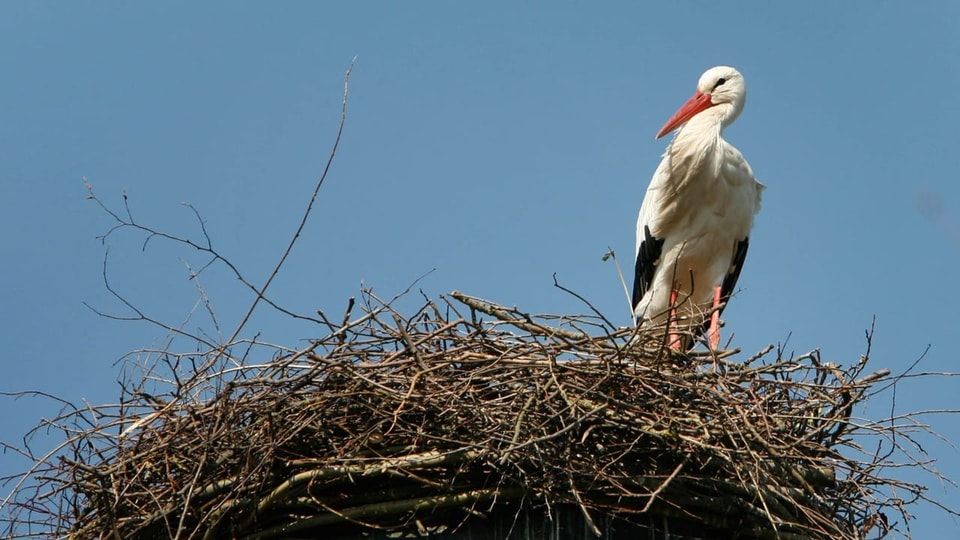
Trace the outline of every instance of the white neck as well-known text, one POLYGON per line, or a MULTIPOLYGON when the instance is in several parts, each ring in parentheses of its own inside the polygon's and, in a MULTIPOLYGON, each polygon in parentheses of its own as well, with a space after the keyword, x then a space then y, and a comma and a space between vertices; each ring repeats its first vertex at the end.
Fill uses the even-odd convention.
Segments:
POLYGON ((680 135, 684 138, 699 137, 718 137, 726 126, 730 125, 740 114, 742 107, 738 109, 732 103, 722 103, 704 110, 689 120, 681 129, 680 135))

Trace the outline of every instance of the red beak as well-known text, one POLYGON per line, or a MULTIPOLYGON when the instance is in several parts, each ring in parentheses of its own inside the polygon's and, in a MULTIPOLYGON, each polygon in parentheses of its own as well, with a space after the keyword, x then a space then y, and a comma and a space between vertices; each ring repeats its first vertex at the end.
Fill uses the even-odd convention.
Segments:
POLYGON ((697 91, 666 123, 656 135, 656 140, 671 132, 689 120, 697 114, 713 105, 710 95, 697 91))

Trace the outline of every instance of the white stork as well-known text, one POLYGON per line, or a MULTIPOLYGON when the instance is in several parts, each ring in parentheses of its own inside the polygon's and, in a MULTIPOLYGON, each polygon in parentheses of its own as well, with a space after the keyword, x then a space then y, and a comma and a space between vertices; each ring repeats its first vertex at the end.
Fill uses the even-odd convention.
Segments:
POLYGON ((637 220, 636 261, 632 303, 637 324, 649 321, 670 325, 669 344, 674 349, 693 347, 692 339, 680 339, 673 329, 678 325, 698 336, 708 331, 710 348, 719 347, 719 312, 733 292, 745 258, 754 217, 759 210, 763 185, 755 179, 750 167, 739 151, 721 137, 722 130, 737 118, 744 106, 746 89, 742 75, 732 67, 718 66, 708 70, 700 77, 695 94, 666 123, 657 135, 658 139, 679 127, 678 132, 666 150, 646 192, 637 220), (712 313, 708 321, 705 313, 712 313))

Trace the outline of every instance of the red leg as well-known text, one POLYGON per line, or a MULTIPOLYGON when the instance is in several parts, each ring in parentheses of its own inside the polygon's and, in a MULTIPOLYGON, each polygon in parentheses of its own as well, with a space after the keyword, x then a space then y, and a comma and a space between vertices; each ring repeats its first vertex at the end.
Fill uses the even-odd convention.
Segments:
POLYGON ((719 305, 721 301, 721 287, 719 285, 715 287, 712 306, 715 310, 711 313, 711 317, 708 334, 710 348, 714 350, 718 349, 720 341, 719 318, 720 315, 719 310, 716 309, 719 305))
MULTIPOLYGON (((671 325, 675 325, 677 321, 676 304, 678 297, 678 292, 676 288, 671 290, 670 301, 670 307, 671 305, 670 315, 668 321, 668 329, 671 325)), ((670 331, 668 335, 668 343, 670 348, 677 351, 681 350, 681 339, 678 333, 670 331)))

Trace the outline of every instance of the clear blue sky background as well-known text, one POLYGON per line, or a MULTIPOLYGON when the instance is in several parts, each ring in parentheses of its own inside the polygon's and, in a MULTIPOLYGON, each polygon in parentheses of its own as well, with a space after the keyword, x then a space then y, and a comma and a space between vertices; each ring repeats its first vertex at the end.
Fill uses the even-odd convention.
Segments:
MULTIPOLYGON (((339 116, 343 72, 356 54, 346 130, 338 156, 302 239, 271 291, 273 299, 298 312, 321 309, 336 317, 362 283, 389 297, 432 268, 437 270, 418 286, 434 296, 456 289, 535 312, 583 312, 583 306, 552 286, 552 273, 624 326, 630 311, 613 265, 600 260, 609 245, 631 267, 635 216, 665 142, 652 136, 692 91, 701 72, 717 63, 736 66, 750 89, 745 111, 725 137, 740 148, 767 189, 738 294, 724 317, 746 355, 774 342, 801 353, 819 347, 825 359, 849 366, 865 349, 864 331, 877 316, 872 365, 902 371, 931 345, 921 371, 956 371, 956 273, 960 259, 960 181, 957 171, 960 113, 960 3, 860 1, 812 4, 691 2, 541 3, 364 2, 347 6, 326 2, 0 3, 0 345, 3 391, 42 390, 79 404, 115 402, 125 352, 164 344, 159 328, 98 318, 81 303, 126 315, 102 285, 103 246, 97 239, 112 223, 85 195, 84 176, 106 203, 118 208, 125 187, 137 220, 170 232, 199 237, 195 220, 179 202, 189 201, 201 212, 216 246, 258 284, 267 277, 295 227, 333 141, 339 116), (924 213, 920 200, 932 201, 937 211, 924 213)), ((204 257, 155 240, 141 252, 142 236, 124 233, 111 237, 108 274, 116 289, 152 316, 174 324, 185 319, 197 296, 181 259, 198 268, 204 257)), ((896 394, 895 412, 956 408, 960 378, 906 380, 896 394)), ((214 267, 201 276, 225 332, 232 330, 252 298, 226 273, 214 267)), ((50 400, 1 398, 0 439, 10 442, 59 408, 50 400)), ((323 331, 263 311, 244 334, 291 346, 323 331)), ((960 538, 957 521, 928 506, 920 506, 913 527, 915 538, 960 538)), ((957 449, 929 436, 919 439, 944 473, 960 479, 957 449)), ((904 473, 949 505, 960 506, 960 490, 939 486, 930 476, 904 473)), ((922 418, 947 438, 960 442, 958 419, 941 415, 922 418)), ((891 414, 891 395, 870 401, 859 413, 877 419, 891 414)), ((8 454, 0 457, 0 476, 25 464, 8 454)), ((215 332, 200 313, 186 327, 215 332)), ((38 451, 54 442, 40 438, 38 451)))

